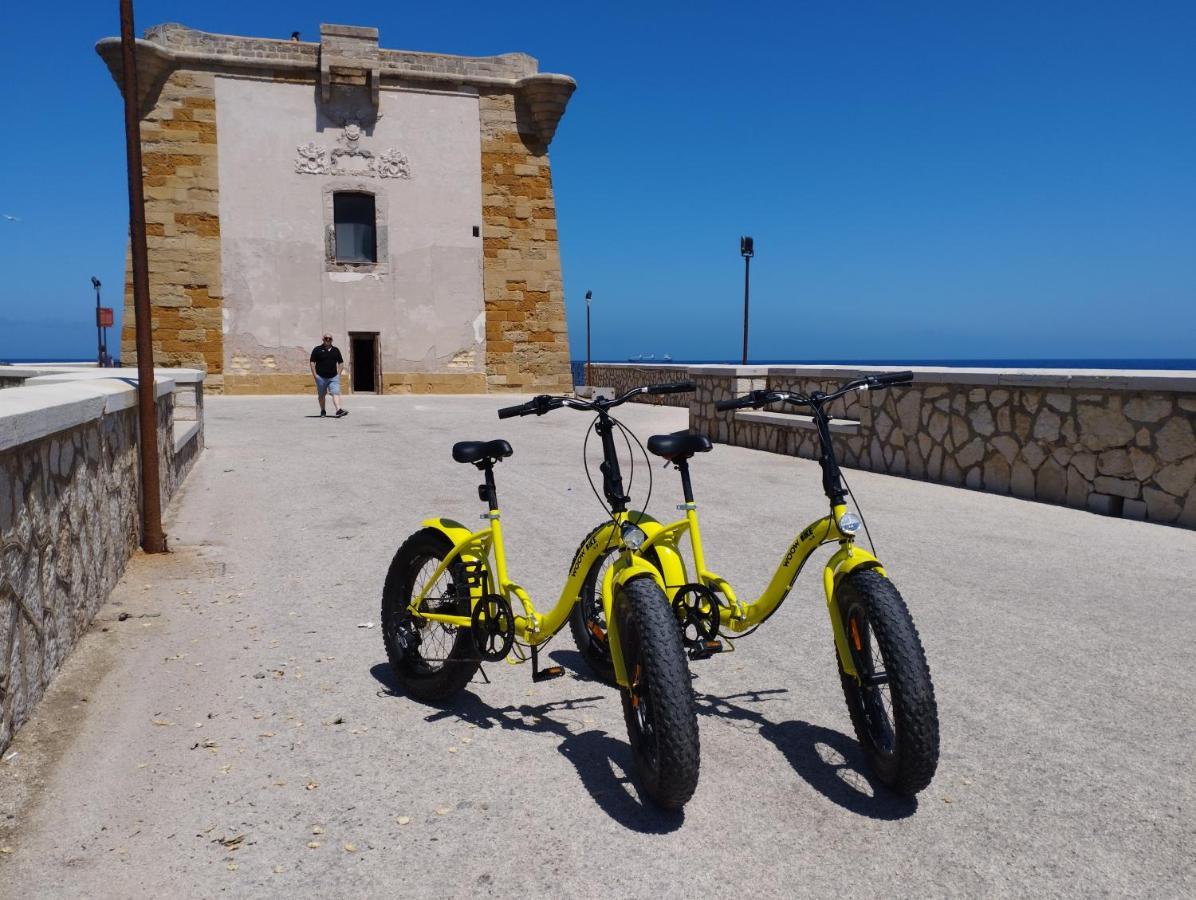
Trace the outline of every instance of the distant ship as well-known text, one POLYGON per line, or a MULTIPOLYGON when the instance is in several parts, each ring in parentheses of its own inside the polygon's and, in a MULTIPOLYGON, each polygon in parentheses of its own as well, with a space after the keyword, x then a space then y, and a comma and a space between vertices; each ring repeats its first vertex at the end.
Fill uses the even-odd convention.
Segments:
MULTIPOLYGON (((628 362, 634 363, 641 362, 655 362, 656 358, 654 354, 642 354, 628 358, 628 362)), ((666 353, 661 358, 661 362, 672 362, 672 356, 666 353)))

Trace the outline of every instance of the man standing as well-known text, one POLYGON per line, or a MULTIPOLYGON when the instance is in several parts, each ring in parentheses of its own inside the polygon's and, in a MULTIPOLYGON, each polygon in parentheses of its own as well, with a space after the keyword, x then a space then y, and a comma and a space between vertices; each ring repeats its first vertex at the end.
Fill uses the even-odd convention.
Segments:
POLYGON ((332 334, 325 333, 321 344, 313 349, 310 356, 310 367, 316 384, 321 417, 326 416, 325 401, 326 394, 330 393, 336 410, 335 417, 339 418, 347 415, 347 411, 341 408, 340 395, 340 376, 343 369, 343 358, 338 348, 333 345, 332 334))

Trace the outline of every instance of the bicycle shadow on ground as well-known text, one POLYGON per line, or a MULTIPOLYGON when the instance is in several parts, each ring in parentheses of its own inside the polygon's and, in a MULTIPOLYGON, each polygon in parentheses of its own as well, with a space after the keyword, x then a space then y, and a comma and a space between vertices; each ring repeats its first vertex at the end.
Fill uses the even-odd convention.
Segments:
POLYGON ((768 702, 772 695, 789 693, 787 689, 768 689, 738 693, 724 697, 695 692, 698 714, 753 723, 758 726, 760 735, 777 747, 797 774, 831 801, 853 813, 880 820, 896 820, 910 817, 918 807, 917 799, 903 797, 887 789, 870 775, 868 763, 857 741, 839 732, 798 720, 774 723, 758 710, 743 704, 768 702))
MULTIPOLYGON (((411 700, 432 711, 424 719, 431 723, 452 717, 481 729, 499 728, 505 730, 554 735, 562 739, 557 749, 574 767, 584 787, 599 807, 617 823, 632 831, 648 834, 665 834, 676 830, 684 823, 684 813, 663 811, 642 800, 629 774, 635 767, 627 740, 619 740, 596 728, 579 732, 571 731, 568 723, 551 717, 549 713, 593 708, 595 702, 609 698, 600 695, 554 701, 537 705, 523 704, 497 708, 485 703, 477 694, 467 689, 450 703, 440 704, 411 700)), ((370 668, 370 673, 385 689, 384 695, 407 698, 387 662, 370 668)))

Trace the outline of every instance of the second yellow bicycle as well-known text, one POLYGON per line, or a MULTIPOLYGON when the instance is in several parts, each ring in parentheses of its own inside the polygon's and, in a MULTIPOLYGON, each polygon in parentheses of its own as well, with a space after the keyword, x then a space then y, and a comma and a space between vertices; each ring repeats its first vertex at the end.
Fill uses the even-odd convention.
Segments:
MULTIPOLYGON (((821 573, 839 670, 849 714, 861 746, 880 782, 901 794, 914 795, 930 783, 937 767, 939 744, 937 704, 922 644, 907 606, 879 560, 855 542, 863 520, 846 505, 848 494, 833 448, 827 405, 850 391, 882 389, 913 380, 910 372, 866 376, 830 394, 764 390, 715 404, 721 411, 783 403, 809 408, 821 442, 822 486, 830 505, 829 514, 805 527, 790 543, 762 595, 752 602, 741 601, 729 583, 707 567, 689 468, 689 459, 712 448, 708 437, 686 431, 649 437, 647 450, 671 462, 681 475, 685 518, 666 525, 644 514, 634 520, 647 537, 637 551, 659 574, 692 659, 704 659, 724 650, 723 642, 748 635, 777 612, 814 550, 825 544, 838 545, 821 573), (681 551, 687 535, 694 569, 689 571, 681 551)), ((603 680, 611 678, 611 660, 602 608, 596 601, 610 558, 595 559, 570 620, 576 644, 593 669, 603 680)))

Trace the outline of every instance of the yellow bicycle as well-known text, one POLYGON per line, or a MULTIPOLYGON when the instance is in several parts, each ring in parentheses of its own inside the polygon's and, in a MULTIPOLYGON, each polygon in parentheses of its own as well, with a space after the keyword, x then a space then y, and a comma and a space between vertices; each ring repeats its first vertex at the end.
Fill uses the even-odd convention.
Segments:
POLYGON ((579 595, 584 578, 599 556, 613 558, 598 594, 603 609, 612 680, 619 686, 637 774, 644 794, 663 809, 681 809, 697 786, 700 756, 696 712, 683 644, 655 570, 632 552, 644 536, 628 514, 609 410, 638 394, 693 391, 692 383, 636 388, 616 399, 587 401, 542 395, 527 403, 498 410, 500 418, 543 414, 564 406, 596 413, 596 429, 602 441, 604 483, 612 509, 611 519, 586 537, 574 555, 562 593, 553 609, 540 613, 525 590, 509 578, 493 466, 514 453, 507 440, 459 442, 451 450, 455 461, 476 466, 485 475, 477 493, 486 506, 486 527, 476 531, 448 518, 431 518, 402 544, 392 560, 384 586, 381 617, 384 642, 392 671, 409 696, 422 701, 444 701, 463 690, 484 661, 531 661, 533 682, 563 675, 561 666, 539 667, 539 651, 565 624, 579 595))
MULTIPOLYGON (((831 507, 830 514, 805 527, 789 546, 760 598, 746 603, 739 600, 729 582, 706 567, 688 460, 713 446, 706 436, 685 431, 649 438, 647 450, 668 460, 681 474, 685 518, 667 525, 641 514, 634 522, 648 537, 636 552, 659 573, 691 659, 704 659, 724 650, 723 642, 748 635, 777 611, 812 553, 823 544, 838 544, 823 570, 823 580, 841 680, 851 721, 877 779, 896 792, 912 796, 927 786, 934 776, 940 751, 937 705, 924 651, 907 606, 878 559, 855 543, 863 520, 846 506, 848 494, 831 440, 827 404, 854 390, 877 390, 913 380, 910 372, 861 377, 830 394, 764 390, 715 404, 719 411, 786 403, 809 408, 821 442, 822 485, 831 507), (689 573, 680 545, 688 533, 694 571, 689 573)), ((612 671, 607 622, 595 593, 609 559, 595 559, 570 622, 577 646, 600 678, 609 679, 612 671)))

